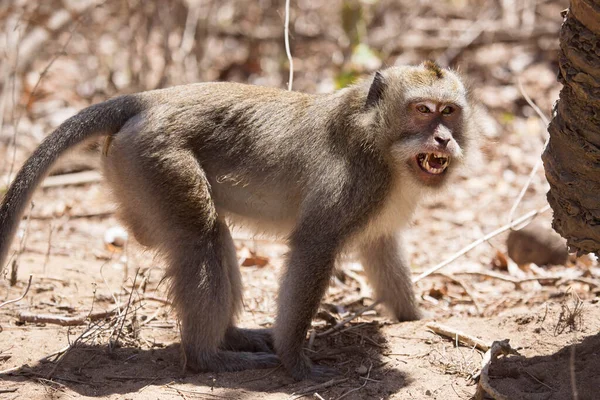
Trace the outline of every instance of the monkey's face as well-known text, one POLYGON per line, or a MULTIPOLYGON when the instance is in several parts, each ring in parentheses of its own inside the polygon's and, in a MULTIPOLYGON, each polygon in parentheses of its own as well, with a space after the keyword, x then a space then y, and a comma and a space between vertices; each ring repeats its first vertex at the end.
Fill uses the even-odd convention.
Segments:
POLYGON ((427 100, 416 100, 408 102, 404 129, 399 138, 392 146, 392 151, 397 162, 408 164, 409 169, 418 182, 430 187, 436 187, 442 185, 451 171, 461 162, 462 152, 460 144, 462 128, 463 111, 461 106, 451 102, 427 100))
POLYGON ((376 115, 375 119, 377 128, 375 138, 384 151, 391 149, 391 156, 394 164, 401 175, 408 175, 420 185, 436 188, 442 185, 461 162, 469 140, 472 123, 466 122, 472 120, 468 92, 459 76, 450 70, 443 69, 431 62, 426 62, 418 66, 393 67, 375 74, 368 91, 365 107, 368 115, 376 115))

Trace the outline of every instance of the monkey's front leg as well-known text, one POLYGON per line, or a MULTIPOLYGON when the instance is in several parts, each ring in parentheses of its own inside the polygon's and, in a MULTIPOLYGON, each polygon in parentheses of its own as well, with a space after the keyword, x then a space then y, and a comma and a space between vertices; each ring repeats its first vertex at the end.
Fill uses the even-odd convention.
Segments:
POLYGON ((360 244, 359 249, 359 256, 368 279, 372 286, 379 301, 383 301, 399 321, 418 320, 421 315, 416 304, 410 270, 404 253, 400 244, 401 238, 391 235, 382 237, 360 244))
MULTIPOLYGON (((317 310, 321 299, 328 285, 334 264, 336 246, 328 246, 327 241, 319 242, 317 238, 297 237, 292 240, 287 266, 279 291, 278 308, 277 317, 274 329, 274 341, 277 354, 288 371, 297 380, 307 379, 322 380, 327 379, 336 374, 334 370, 328 367, 314 366, 303 351, 307 331, 311 325, 311 321, 317 310)), ((306 233, 318 236, 317 231, 311 229, 306 233)))

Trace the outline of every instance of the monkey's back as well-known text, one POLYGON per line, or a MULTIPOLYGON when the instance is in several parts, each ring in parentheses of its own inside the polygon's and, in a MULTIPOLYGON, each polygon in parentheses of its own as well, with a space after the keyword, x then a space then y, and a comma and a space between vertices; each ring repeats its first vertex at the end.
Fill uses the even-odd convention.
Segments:
MULTIPOLYGON (((313 95, 234 83, 201 83, 142 93, 138 95, 148 108, 132 119, 115 135, 110 147, 105 169, 110 178, 113 163, 127 164, 129 169, 146 170, 161 169, 161 164, 170 164, 183 153, 192 154, 210 184, 211 196, 219 213, 228 215, 235 221, 245 224, 259 225, 262 231, 285 234, 293 227, 301 203, 308 193, 313 181, 325 175, 324 167, 330 175, 337 162, 329 150, 327 133, 329 120, 318 116, 329 115, 322 108, 334 108, 340 92, 330 95, 313 95)), ((338 167, 343 174, 342 162, 338 167)))

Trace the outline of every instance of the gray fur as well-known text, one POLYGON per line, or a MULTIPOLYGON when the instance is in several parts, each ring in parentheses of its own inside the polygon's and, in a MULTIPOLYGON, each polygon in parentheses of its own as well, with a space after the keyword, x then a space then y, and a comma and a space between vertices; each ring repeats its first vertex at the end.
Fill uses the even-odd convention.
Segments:
POLYGON ((424 65, 416 67, 398 67, 382 70, 373 89, 369 80, 331 94, 313 95, 231 83, 195 84, 125 96, 87 108, 64 123, 44 141, 21 170, 0 206, 0 266, 5 263, 10 242, 34 189, 57 157, 72 145, 95 135, 112 135, 103 166, 120 210, 120 215, 140 243, 155 249, 166 258, 171 296, 181 322, 182 343, 188 366, 197 371, 226 371, 271 367, 281 361, 295 379, 329 377, 331 370, 311 364, 302 349, 311 320, 328 285, 335 260, 341 252, 356 247, 377 294, 400 320, 416 319, 419 315, 411 286, 410 272, 394 234, 405 227, 421 196, 444 185, 447 177, 461 162, 469 144, 471 107, 463 83, 453 72, 424 65), (290 248, 280 288, 277 318, 273 331, 235 328, 235 317, 241 309, 242 294, 240 273, 227 222, 247 225, 257 229, 287 236, 290 248), (440 151, 440 135, 444 135, 444 150, 453 157, 452 167, 442 176, 430 178, 419 171, 415 160, 418 153, 440 151), (451 117, 417 115, 412 103, 426 101, 454 104, 461 110, 451 117))

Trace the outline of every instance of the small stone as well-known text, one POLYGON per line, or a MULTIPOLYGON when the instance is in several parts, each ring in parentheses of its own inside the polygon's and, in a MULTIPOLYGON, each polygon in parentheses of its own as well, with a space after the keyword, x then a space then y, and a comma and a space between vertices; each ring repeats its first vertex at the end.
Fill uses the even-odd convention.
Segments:
POLYGON ((509 257, 519 265, 523 265, 531 263, 538 265, 564 265, 568 258, 568 253, 566 244, 566 240, 556 233, 549 225, 545 225, 536 221, 531 223, 522 229, 517 231, 511 231, 507 240, 507 248, 509 257))
POLYGON ((366 375, 368 371, 368 368, 366 366, 362 365, 361 365, 354 371, 360 375, 366 375))

